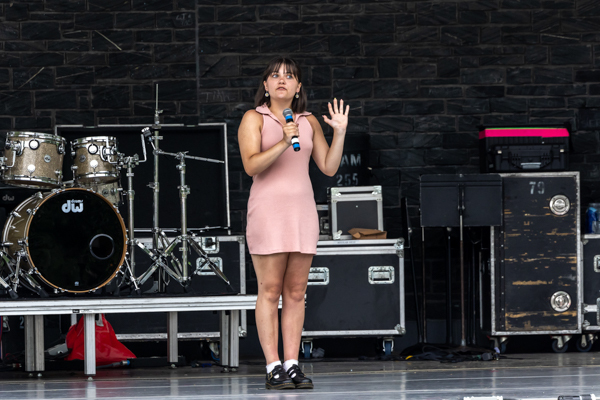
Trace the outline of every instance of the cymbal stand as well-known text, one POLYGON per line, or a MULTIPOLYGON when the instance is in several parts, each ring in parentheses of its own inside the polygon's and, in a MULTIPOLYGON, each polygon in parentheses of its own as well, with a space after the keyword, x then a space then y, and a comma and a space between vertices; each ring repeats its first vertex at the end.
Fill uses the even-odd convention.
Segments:
MULTIPOLYGON (((139 277, 139 285, 144 284, 159 268, 171 277, 181 283, 183 283, 182 272, 182 267, 179 261, 172 253, 169 240, 159 226, 159 194, 160 190, 159 177, 159 159, 160 153, 155 150, 160 150, 160 142, 163 138, 160 134, 161 127, 160 120, 160 115, 163 111, 158 109, 158 84, 156 84, 156 89, 154 122, 151 127, 147 127, 142 130, 143 134, 155 151, 154 152, 154 168, 153 181, 147 185, 153 190, 153 218, 152 241, 152 248, 150 249, 138 241, 133 242, 154 261, 151 267, 139 277)), ((162 273, 154 276, 154 286, 145 293, 165 292, 165 284, 162 273)))
MULTIPOLYGON (((180 184, 179 189, 181 213, 181 234, 177 237, 161 252, 157 252, 153 253, 147 252, 154 260, 153 266, 140 277, 140 282, 144 282, 157 268, 161 267, 172 277, 185 287, 188 285, 191 279, 189 275, 188 266, 188 253, 190 248, 196 252, 199 257, 203 259, 204 264, 208 264, 212 271, 231 287, 231 283, 224 274, 210 259, 204 250, 193 240, 193 236, 188 235, 187 228, 187 195, 191 192, 185 181, 186 167, 185 159, 191 159, 216 163, 223 163, 225 161, 187 155, 187 152, 171 153, 155 148, 154 155, 167 155, 176 158, 179 162, 177 168, 180 174, 180 184), (176 262, 177 266, 180 267, 178 273, 167 266, 165 262, 168 257, 173 257, 173 252, 178 244, 181 244, 182 258, 182 263, 176 262)), ((168 241, 163 232, 158 237, 163 241, 168 241)))
MULTIPOLYGON (((159 193, 160 189, 159 182, 159 154, 155 152, 153 153, 154 157, 154 167, 153 182, 148 185, 153 191, 153 218, 152 241, 152 249, 157 253, 161 247, 162 242, 161 237, 162 232, 159 226, 159 193)), ((149 136, 148 139, 154 149, 159 149, 159 143, 163 138, 160 134, 161 125, 160 122, 160 115, 163 111, 158 109, 158 84, 155 85, 155 107, 154 122, 152 126, 152 141, 149 136)), ((164 281, 159 273, 156 280, 157 287, 156 290, 160 292, 164 291, 164 281)), ((145 133, 148 137, 149 132, 145 133)))
POLYGON ((135 192, 133 189, 133 176, 134 178, 133 168, 139 165, 139 164, 147 161, 146 149, 144 139, 144 135, 142 132, 141 139, 144 159, 140 161, 138 154, 134 154, 133 156, 124 157, 121 164, 127 167, 127 173, 128 189, 126 193, 128 204, 128 230, 129 236, 128 240, 129 256, 129 260, 126 259, 127 269, 130 275, 130 281, 133 286, 134 291, 139 295, 141 292, 139 280, 135 276, 135 254, 133 246, 136 242, 135 238, 134 219, 134 206, 135 192))

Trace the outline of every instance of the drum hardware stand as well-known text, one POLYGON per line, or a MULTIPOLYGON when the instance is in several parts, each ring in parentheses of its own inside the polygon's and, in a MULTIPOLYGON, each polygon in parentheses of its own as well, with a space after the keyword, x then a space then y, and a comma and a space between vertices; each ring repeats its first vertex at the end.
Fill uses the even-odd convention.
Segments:
MULTIPOLYGON (((29 285, 28 289, 42 297, 48 297, 47 292, 31 277, 30 273, 24 271, 20 268, 21 260, 26 257, 23 247, 28 245, 25 241, 18 241, 21 248, 16 254, 16 260, 7 254, 5 250, 0 250, 0 261, 3 261, 10 273, 6 281, 0 277, 0 286, 5 288, 13 299, 18 297, 17 292, 21 277, 24 282, 23 284, 26 288, 25 283, 29 285)), ((3 247, 12 246, 12 243, 4 242, 2 245, 3 247)), ((41 192, 37 192, 34 196, 41 197, 41 192)), ((16 211, 12 211, 11 214, 19 216, 16 211)))
MULTIPOLYGON (((220 277, 231 287, 230 282, 222 272, 209 258, 202 248, 187 234, 187 196, 190 192, 188 187, 185 183, 185 158, 218 163, 225 163, 223 161, 185 155, 188 152, 172 153, 165 152, 160 149, 160 141, 164 138, 159 134, 161 128, 160 115, 163 111, 158 109, 158 84, 156 84, 156 92, 154 122, 152 126, 142 129, 142 137, 147 139, 153 148, 154 162, 154 181, 148 185, 153 191, 153 210, 152 249, 148 249, 145 245, 134 239, 132 231, 130 245, 136 245, 152 259, 153 263, 136 281, 139 286, 143 285, 155 272, 161 271, 177 281, 185 288, 189 285, 190 279, 188 271, 188 253, 190 247, 204 260, 204 264, 208 264, 215 274, 220 277), (179 186, 181 211, 181 235, 176 237, 171 243, 159 226, 159 155, 167 155, 175 157, 180 162, 177 168, 180 172, 181 185, 179 186), (173 253, 179 242, 182 246, 182 261, 181 263, 173 253)), ((162 276, 159 272, 153 286, 147 293, 163 292, 165 288, 162 276)), ((130 215, 132 215, 132 201, 130 197, 130 215)), ((129 249, 133 254, 133 247, 129 249)))
POLYGON ((141 285, 139 281, 135 276, 135 252, 132 246, 138 242, 135 240, 134 223, 134 204, 135 192, 133 189, 133 176, 134 178, 133 168, 139 165, 139 164, 147 161, 146 149, 144 140, 144 136, 142 133, 141 137, 144 159, 140 160, 138 154, 122 158, 121 164, 125 165, 127 169, 127 173, 128 189, 126 193, 128 204, 128 231, 129 261, 126 257, 125 263, 127 264, 126 271, 129 272, 130 282, 133 286, 135 293, 139 295, 141 292, 141 285))
POLYGON ((21 260, 24 257, 23 250, 16 253, 16 261, 9 256, 4 251, 0 251, 0 257, 7 267, 10 272, 8 279, 12 285, 12 287, 4 280, 0 278, 0 285, 4 287, 8 292, 12 299, 18 298, 17 292, 20 281, 19 277, 23 278, 23 286, 35 293, 44 298, 48 296, 47 292, 31 277, 29 273, 24 272, 20 267, 21 260), (12 266, 12 265, 14 265, 14 270, 12 266))
MULTIPOLYGON (((179 282, 183 287, 187 287, 191 279, 188 272, 188 253, 190 249, 194 250, 197 254, 212 270, 212 271, 231 287, 231 283, 224 274, 210 259, 205 251, 194 241, 193 236, 188 235, 187 226, 187 196, 190 192, 189 186, 187 186, 185 181, 186 167, 185 158, 207 162, 220 163, 224 163, 224 161, 194 156, 187 155, 187 152, 171 153, 155 148, 154 153, 155 157, 159 155, 165 155, 173 157, 179 161, 177 168, 180 174, 180 181, 179 192, 181 212, 181 235, 172 240, 162 253, 155 249, 155 253, 147 252, 154 262, 150 269, 140 277, 140 281, 144 281, 159 267, 163 268, 168 274, 179 282), (167 257, 174 257, 180 270, 180 274, 174 271, 166 265, 165 261, 167 257), (173 252, 179 243, 181 243, 182 259, 181 263, 173 256, 173 252)), ((169 242, 163 232, 157 231, 155 236, 164 244, 169 242)))
MULTIPOLYGON (((160 237, 162 232, 159 226, 159 193, 160 189, 159 182, 159 154, 155 152, 159 149, 160 142, 163 138, 160 134, 161 127, 160 120, 160 115, 164 110, 159 110, 158 95, 158 84, 155 85, 155 107, 154 122, 152 126, 152 133, 148 127, 143 130, 144 134, 148 139, 154 150, 154 161, 153 182, 147 185, 153 190, 153 218, 152 241, 152 250, 159 251, 161 243, 160 237)), ((164 279, 158 273, 154 280, 153 287, 148 291, 152 293, 165 291, 164 279)))
MULTIPOLYGON (((18 296, 16 292, 4 279, 0 278, 0 286, 1 286, 5 289, 12 299, 14 299, 18 298, 18 296)), ((8 264, 9 261, 6 255, 2 252, 0 256, 8 264)))
MULTIPOLYGON (((136 240, 135 244, 151 258, 153 262, 150 268, 139 277, 139 284, 142 285, 160 268, 164 271, 171 277, 179 282, 185 287, 185 282, 182 275, 182 267, 180 263, 173 254, 172 254, 178 242, 174 241, 166 246, 164 250, 149 249, 143 244, 136 240), (170 262, 173 268, 169 267, 168 262, 170 262)), ((161 242, 165 239, 158 237, 161 242)), ((160 244, 164 246, 164 242, 160 244)))

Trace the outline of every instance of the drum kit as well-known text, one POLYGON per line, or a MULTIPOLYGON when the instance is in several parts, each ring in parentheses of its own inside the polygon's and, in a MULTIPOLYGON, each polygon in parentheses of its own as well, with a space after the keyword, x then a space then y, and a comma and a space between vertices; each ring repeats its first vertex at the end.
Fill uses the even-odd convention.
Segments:
POLYGON ((114 281, 117 295, 124 288, 129 288, 131 293, 140 294, 142 285, 153 275, 162 272, 186 288, 192 279, 188 270, 188 255, 193 250, 202 261, 200 267, 210 267, 215 274, 231 287, 229 280, 187 231, 187 197, 190 191, 185 181, 187 159, 219 163, 223 161, 187 155, 187 151, 171 154, 160 149, 160 115, 157 85, 156 108, 153 126, 142 129, 141 138, 143 160, 136 154, 129 156, 119 152, 117 138, 108 136, 83 137, 70 142, 73 177, 73 181, 63 181, 62 169, 67 140, 60 136, 46 133, 11 131, 7 132, 4 156, 0 158, 1 181, 5 184, 41 190, 17 206, 8 216, 2 231, 2 240, 0 250, 0 285, 12 299, 18 298, 23 288, 44 298, 53 294, 78 293, 93 293, 114 281), (153 190, 154 221, 152 249, 135 239, 133 169, 141 163, 146 162, 146 140, 152 145, 154 157, 154 181, 149 185, 153 190), (181 213, 181 234, 172 240, 158 226, 159 159, 160 155, 176 158, 180 180, 179 193, 181 213), (134 248, 139 248, 152 262, 149 268, 137 277, 135 273, 134 248), (127 197, 128 223, 126 227, 118 208, 124 205, 123 197, 127 197), (121 187, 121 170, 126 170, 127 191, 121 187), (176 247, 182 250, 181 261, 175 254, 176 247))

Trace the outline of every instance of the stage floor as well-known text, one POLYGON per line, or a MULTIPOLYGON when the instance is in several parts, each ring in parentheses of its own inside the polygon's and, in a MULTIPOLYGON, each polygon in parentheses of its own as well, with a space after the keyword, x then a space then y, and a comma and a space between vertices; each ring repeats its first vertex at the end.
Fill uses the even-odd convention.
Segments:
POLYGON ((507 354, 508 358, 495 361, 474 361, 449 364, 436 361, 368 361, 348 360, 302 362, 305 373, 314 380, 315 390, 268 391, 264 387, 264 367, 257 362, 243 363, 237 373, 222 373, 220 367, 197 368, 190 367, 100 370, 91 381, 80 372, 47 371, 40 377, 22 372, 0 372, 0 400, 15 399, 199 399, 237 399, 254 398, 277 399, 399 399, 413 400, 436 399, 462 399, 466 396, 482 397, 503 396, 504 400, 511 399, 557 399, 559 395, 600 394, 600 353, 575 353, 553 354, 507 354))

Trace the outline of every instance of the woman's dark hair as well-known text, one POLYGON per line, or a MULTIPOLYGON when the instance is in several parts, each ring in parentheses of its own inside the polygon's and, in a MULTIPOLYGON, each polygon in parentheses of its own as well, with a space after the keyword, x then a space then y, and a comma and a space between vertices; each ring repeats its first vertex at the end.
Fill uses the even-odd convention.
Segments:
MULTIPOLYGON (((271 106, 270 97, 265 97, 265 92, 264 83, 273 72, 278 72, 282 64, 285 68, 285 72, 293 75, 299 83, 302 83, 302 76, 300 67, 296 61, 287 57, 279 57, 270 61, 262 75, 262 79, 255 97, 255 108, 265 104, 269 107, 271 106)), ((304 112, 306 110, 307 100, 306 91, 302 85, 298 94, 299 98, 294 97, 293 99, 291 108, 294 113, 304 112)))

